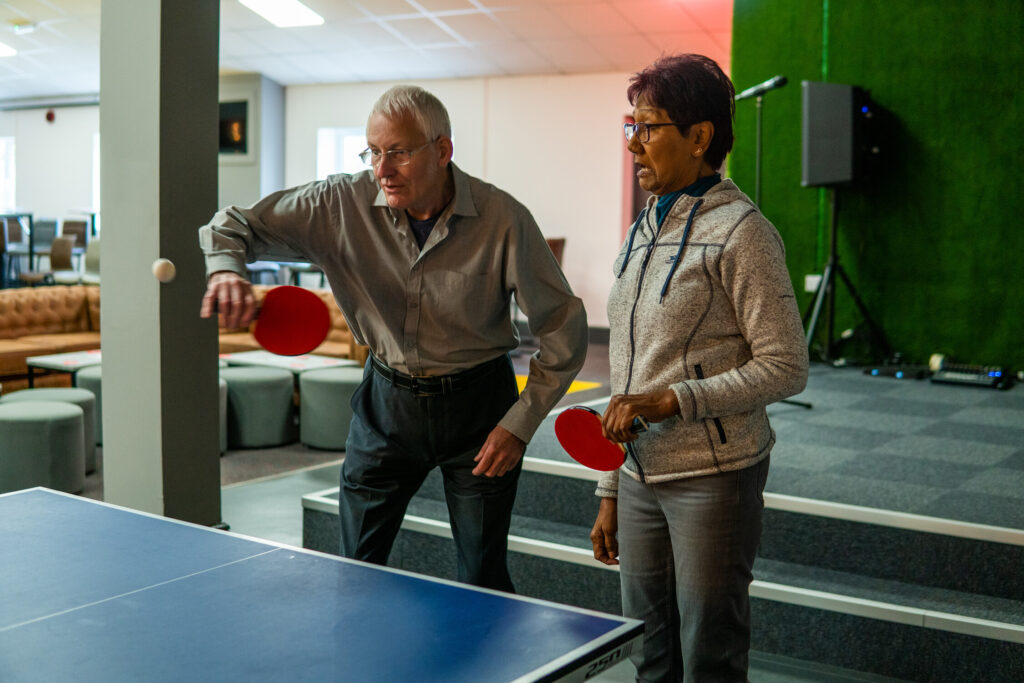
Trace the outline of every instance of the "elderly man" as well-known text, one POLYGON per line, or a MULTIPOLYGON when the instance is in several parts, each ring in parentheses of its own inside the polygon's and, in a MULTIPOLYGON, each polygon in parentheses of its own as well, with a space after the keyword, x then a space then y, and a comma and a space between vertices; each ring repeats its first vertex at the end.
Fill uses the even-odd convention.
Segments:
POLYGON ((243 324, 254 316, 254 299, 244 262, 278 257, 313 262, 322 268, 355 337, 372 350, 362 382, 353 399, 354 413, 341 474, 340 513, 343 556, 385 564, 408 503, 430 470, 440 466, 457 551, 459 580, 486 587, 513 591, 506 564, 507 534, 525 446, 550 409, 562 397, 585 359, 587 327, 582 302, 573 295, 530 212, 507 193, 466 174, 452 162, 453 146, 448 112, 437 98, 419 87, 399 86, 386 91, 374 105, 367 124, 367 149, 361 154, 373 171, 339 175, 267 196, 249 209, 232 207, 219 212, 199 233, 210 276, 200 315, 212 316, 215 302, 229 327, 243 324), (531 359, 527 388, 519 395, 509 355, 519 342, 509 309, 512 294, 539 339, 539 350, 531 359))

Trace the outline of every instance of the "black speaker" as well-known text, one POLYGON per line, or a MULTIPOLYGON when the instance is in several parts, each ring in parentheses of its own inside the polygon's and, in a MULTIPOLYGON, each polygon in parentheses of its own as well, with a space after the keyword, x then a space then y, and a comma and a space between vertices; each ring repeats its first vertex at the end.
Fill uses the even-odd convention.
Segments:
POLYGON ((870 166, 870 162, 878 153, 873 131, 874 106, 865 90, 855 86, 831 83, 802 81, 802 172, 801 185, 806 186, 821 186, 848 183, 858 179, 870 166))

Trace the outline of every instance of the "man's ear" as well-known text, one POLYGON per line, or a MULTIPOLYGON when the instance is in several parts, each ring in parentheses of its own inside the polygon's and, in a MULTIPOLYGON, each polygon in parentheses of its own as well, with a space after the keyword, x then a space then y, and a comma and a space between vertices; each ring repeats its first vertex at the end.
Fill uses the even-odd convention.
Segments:
POLYGON ((453 149, 453 143, 452 139, 446 136, 441 136, 438 141, 439 146, 440 144, 441 155, 439 165, 445 168, 452 159, 454 150, 453 149))

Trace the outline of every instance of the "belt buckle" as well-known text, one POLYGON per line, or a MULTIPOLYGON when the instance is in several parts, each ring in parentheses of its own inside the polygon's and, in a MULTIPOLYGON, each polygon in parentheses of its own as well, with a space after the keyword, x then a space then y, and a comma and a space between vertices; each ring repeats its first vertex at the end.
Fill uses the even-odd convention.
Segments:
POLYGON ((414 376, 411 376, 411 389, 417 397, 430 397, 443 394, 443 392, 438 392, 427 382, 423 382, 418 378, 414 376))

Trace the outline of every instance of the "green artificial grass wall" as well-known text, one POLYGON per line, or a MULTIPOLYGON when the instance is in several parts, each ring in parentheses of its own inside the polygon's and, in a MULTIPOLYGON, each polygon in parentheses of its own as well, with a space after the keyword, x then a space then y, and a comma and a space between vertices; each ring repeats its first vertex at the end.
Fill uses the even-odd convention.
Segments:
MULTIPOLYGON (((814 295, 804 292, 804 275, 822 272, 829 249, 829 190, 801 187, 801 80, 824 81, 861 86, 881 109, 881 164, 870 176, 838 189, 839 259, 869 311, 905 362, 926 363, 931 353, 942 353, 955 362, 1024 367, 1024 182, 1024 11, 1021 0, 947 0, 735 0, 731 70, 738 91, 781 73, 790 80, 787 86, 763 96, 762 210, 778 228, 787 245, 788 263, 803 311, 814 295)), ((755 100, 737 101, 736 142, 729 164, 731 176, 753 198, 755 178, 755 100)), ((839 353, 864 362, 870 354, 856 342, 866 327, 844 285, 838 284, 835 331, 856 330, 852 340, 840 344, 839 353)), ((826 320, 818 324, 815 347, 824 339, 826 320)))

